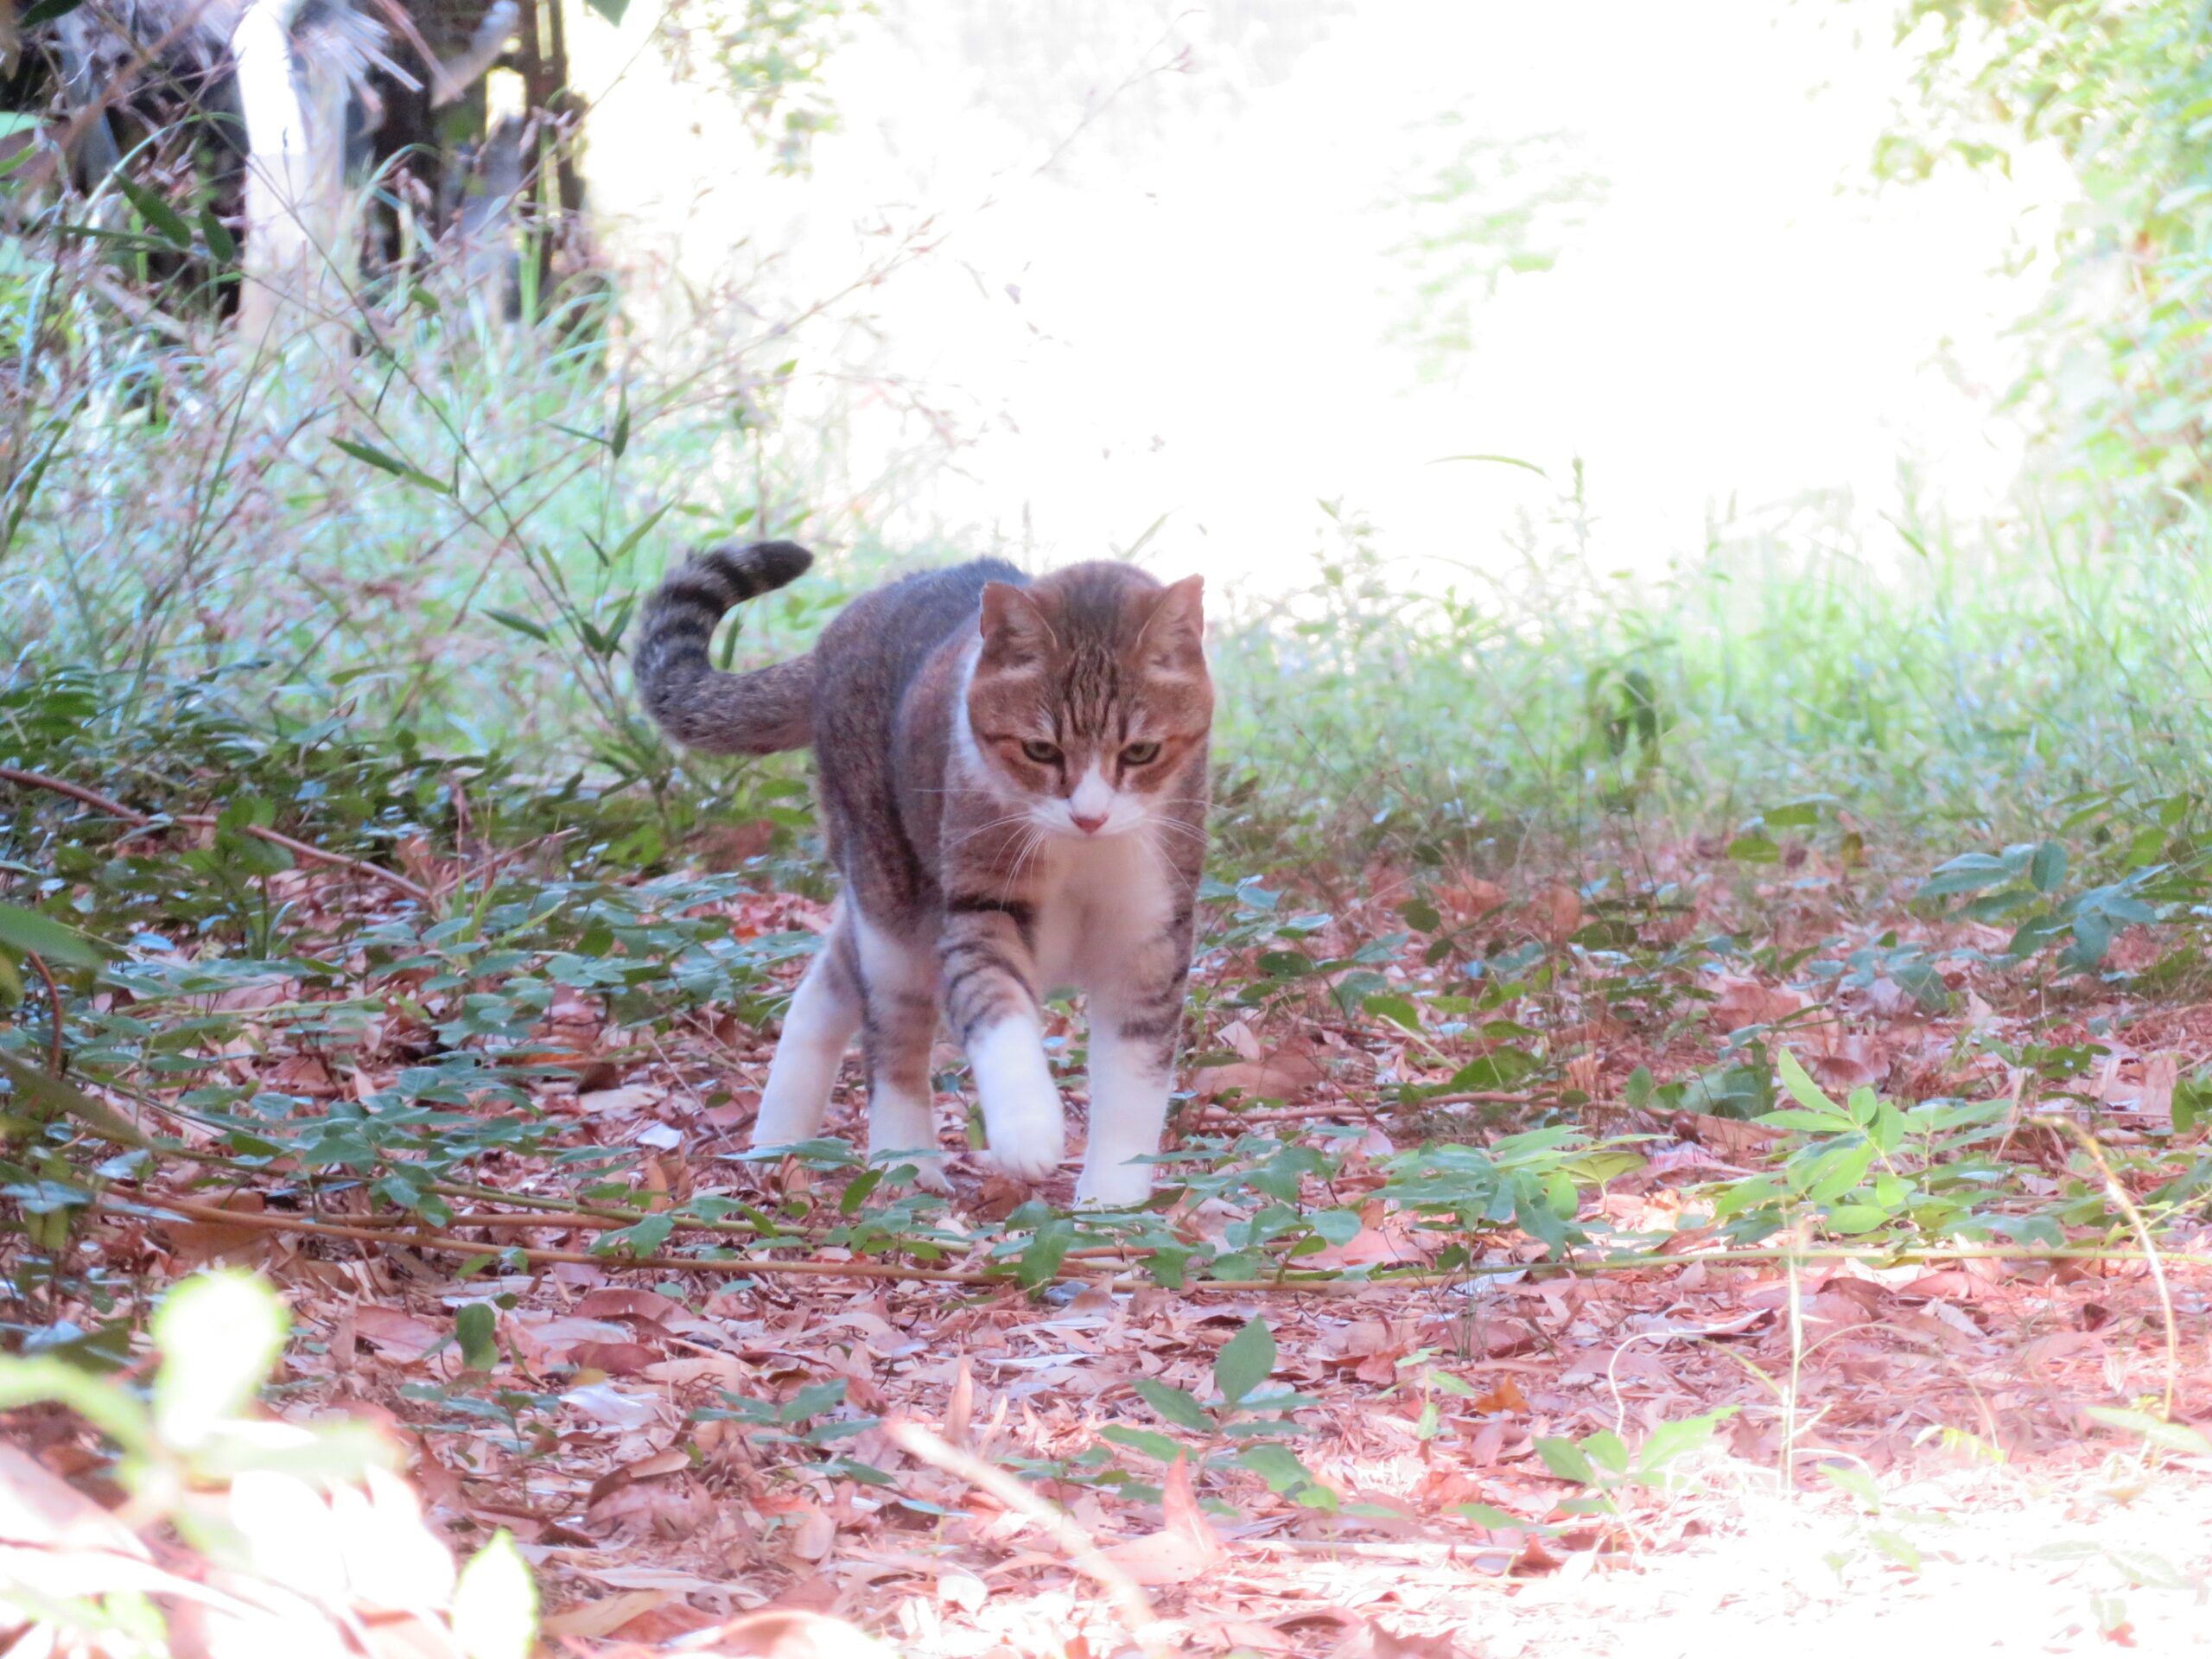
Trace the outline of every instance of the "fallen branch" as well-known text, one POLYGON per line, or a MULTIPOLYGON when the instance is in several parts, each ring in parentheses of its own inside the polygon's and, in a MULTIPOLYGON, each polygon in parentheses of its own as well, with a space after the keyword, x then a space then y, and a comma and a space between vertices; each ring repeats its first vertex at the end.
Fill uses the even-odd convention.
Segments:
MULTIPOLYGON (((2099 1246, 1952 1245, 1913 1249, 1837 1246, 1758 1248, 1548 1261, 1475 1262, 1448 1272, 1417 1268, 1386 1270, 1362 1278, 1281 1275, 1251 1279, 1192 1279, 1185 1293, 1338 1296, 1463 1286, 1471 1280, 1526 1272, 1583 1276, 1683 1267, 1694 1262, 1720 1266, 1854 1261, 1895 1266, 1929 1266, 1968 1260, 2051 1262, 2075 1261, 2145 1266, 2154 1259, 2140 1251, 2113 1250, 2099 1246)), ((952 1284, 1008 1288, 1016 1285, 1010 1260, 1005 1271, 929 1268, 874 1261, 783 1260, 748 1255, 704 1257, 653 1255, 611 1255, 524 1246, 503 1247, 436 1234, 407 1232, 389 1226, 333 1224, 267 1211, 238 1211, 164 1195, 129 1198, 103 1192, 94 1204, 111 1213, 156 1219, 185 1219, 267 1231, 335 1238, 460 1255, 517 1255, 531 1262, 586 1264, 603 1268, 952 1284)), ((1063 1268, 1051 1281, 1125 1292, 1151 1281, 1138 1275, 1103 1274, 1063 1268)), ((2212 1267, 2212 1252, 2159 1252, 2157 1261, 2212 1267)))
POLYGON ((48 1071, 58 1079, 65 1075, 64 1029, 64 1007, 59 986, 49 967, 39 954, 27 951, 25 957, 43 982, 48 996, 49 1022, 48 1071))
MULTIPOLYGON (((244 832, 283 848, 309 861, 341 868, 384 883, 427 905, 432 900, 429 892, 404 875, 370 863, 332 852, 262 826, 245 825, 244 832)), ((53 776, 10 766, 0 766, 0 780, 57 793, 141 828, 157 827, 154 818, 99 792, 53 776)), ((219 821, 214 814, 168 814, 170 823, 201 827, 213 825, 219 821)))
POLYGON ((1158 1633, 1159 1616, 1143 1590, 1128 1573, 1106 1556, 1086 1529, 1015 1477, 950 1444, 933 1433, 908 1420, 893 1419, 884 1424, 885 1435, 908 1454, 988 1493, 1007 1509, 1027 1518, 1046 1531, 1067 1554, 1072 1565, 1100 1584, 1111 1598, 1122 1623, 1147 1659, 1162 1659, 1170 1650, 1158 1633))

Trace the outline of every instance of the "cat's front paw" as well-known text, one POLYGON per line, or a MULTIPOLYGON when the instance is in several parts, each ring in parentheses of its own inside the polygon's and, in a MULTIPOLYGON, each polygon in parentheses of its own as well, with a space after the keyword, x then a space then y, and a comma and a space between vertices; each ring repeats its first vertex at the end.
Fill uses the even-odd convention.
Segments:
POLYGON ((1054 1172, 1065 1156, 1065 1124, 1062 1103, 1035 1029, 1011 1020, 983 1033, 971 1044, 970 1057, 991 1155, 1001 1168, 1016 1179, 1034 1182, 1054 1172))
POLYGON ((887 1168, 887 1185, 910 1186, 942 1196, 950 1194, 954 1190, 947 1168, 948 1160, 942 1154, 906 1154, 870 1157, 870 1163, 887 1168))
POLYGON ((1077 1205, 1109 1209, 1128 1209, 1141 1206, 1152 1196, 1154 1174, 1148 1163, 1132 1162, 1122 1165, 1095 1169, 1086 1166, 1074 1191, 1077 1205))
POLYGON ((1001 1101, 995 1108, 988 1096, 982 1103, 989 1153, 1001 1169, 1016 1179, 1034 1183, 1055 1172, 1065 1156, 1065 1120, 1057 1090, 1048 1089, 1041 1097, 1033 1096, 1011 1103, 1001 1101))

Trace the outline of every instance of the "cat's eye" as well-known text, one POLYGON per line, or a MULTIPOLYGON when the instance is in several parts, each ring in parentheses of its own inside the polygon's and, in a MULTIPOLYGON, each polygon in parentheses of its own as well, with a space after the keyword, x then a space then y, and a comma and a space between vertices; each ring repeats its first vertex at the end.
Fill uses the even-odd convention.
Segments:
POLYGON ((1122 750, 1121 759, 1125 765, 1139 766, 1151 763, 1158 758, 1161 751, 1161 746, 1159 742, 1147 741, 1130 744, 1122 750))
POLYGON ((1046 741, 1032 740, 1022 741, 1021 750, 1025 757, 1033 763, 1040 765, 1057 765, 1063 760, 1062 751, 1056 746, 1046 741))

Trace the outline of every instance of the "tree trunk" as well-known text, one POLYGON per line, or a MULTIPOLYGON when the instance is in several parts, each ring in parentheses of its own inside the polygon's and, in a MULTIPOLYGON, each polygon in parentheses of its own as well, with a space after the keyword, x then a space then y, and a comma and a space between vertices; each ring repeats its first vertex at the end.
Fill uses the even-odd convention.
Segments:
POLYGON ((238 314, 239 338, 249 351, 283 352, 297 339, 314 337, 334 359, 345 352, 351 330, 347 315, 352 239, 344 168, 346 86, 342 71, 331 62, 299 62, 290 31, 304 0, 253 0, 241 16, 232 41, 238 92, 247 135, 243 263, 245 279, 238 314))

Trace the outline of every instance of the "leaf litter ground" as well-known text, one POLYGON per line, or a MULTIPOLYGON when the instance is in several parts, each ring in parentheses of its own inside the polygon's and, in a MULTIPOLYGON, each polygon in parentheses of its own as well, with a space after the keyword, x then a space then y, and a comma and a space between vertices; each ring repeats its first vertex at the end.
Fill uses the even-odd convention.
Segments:
MULTIPOLYGON (((2113 928, 2097 974, 2014 951, 2018 931, 1876 880, 1831 845, 1677 846, 1567 881, 1310 864, 1213 886, 1166 1202, 1143 1216, 1069 1218, 1067 1182, 1032 1195, 963 1159, 949 1200, 906 1193, 829 1141, 766 1165, 743 1155, 778 1001, 827 918, 814 880, 751 840, 734 873, 634 880, 558 861, 559 841, 500 851, 414 837, 384 849, 429 903, 341 863, 295 861, 245 809, 117 848, 96 810, 75 831, 104 856, 46 886, 117 953, 67 993, 71 1085, 139 1125, 157 1150, 120 1155, 65 1118, 10 1166, 24 1214, 67 1218, 22 1241, 17 1346, 121 1357, 163 1288, 211 1262, 250 1264, 283 1290, 295 1325, 269 1406, 292 1420, 365 1414, 399 1440, 429 1521, 463 1553, 512 1533, 568 1644, 668 1643, 760 1606, 826 1611, 922 1653, 1102 1655, 1132 1647, 1130 1596, 1148 1606, 1152 1645, 1262 1653, 1685 1654, 1757 1640, 1840 1653, 1893 1633, 1985 1651, 2202 1645, 2211 1406, 2196 1071, 2212 1050, 2212 1007, 2190 995, 2190 921, 2171 906, 2113 928), (963 1457, 1016 1476, 1081 1530, 1056 1533, 974 1478, 963 1457), (190 926, 160 886, 193 860, 212 900, 190 926)), ((30 1411, 9 1433, 51 1472, 97 1483, 104 1461, 73 1418, 30 1411)), ((18 1065, 44 1052, 35 995, 7 1033, 18 1065)), ((942 1053, 945 1133, 967 1127, 957 1055, 942 1053)), ((858 1135, 849 1073, 830 1130, 858 1135)), ((1076 1061, 1081 1026, 1057 1010, 1053 1036, 1076 1061)))

